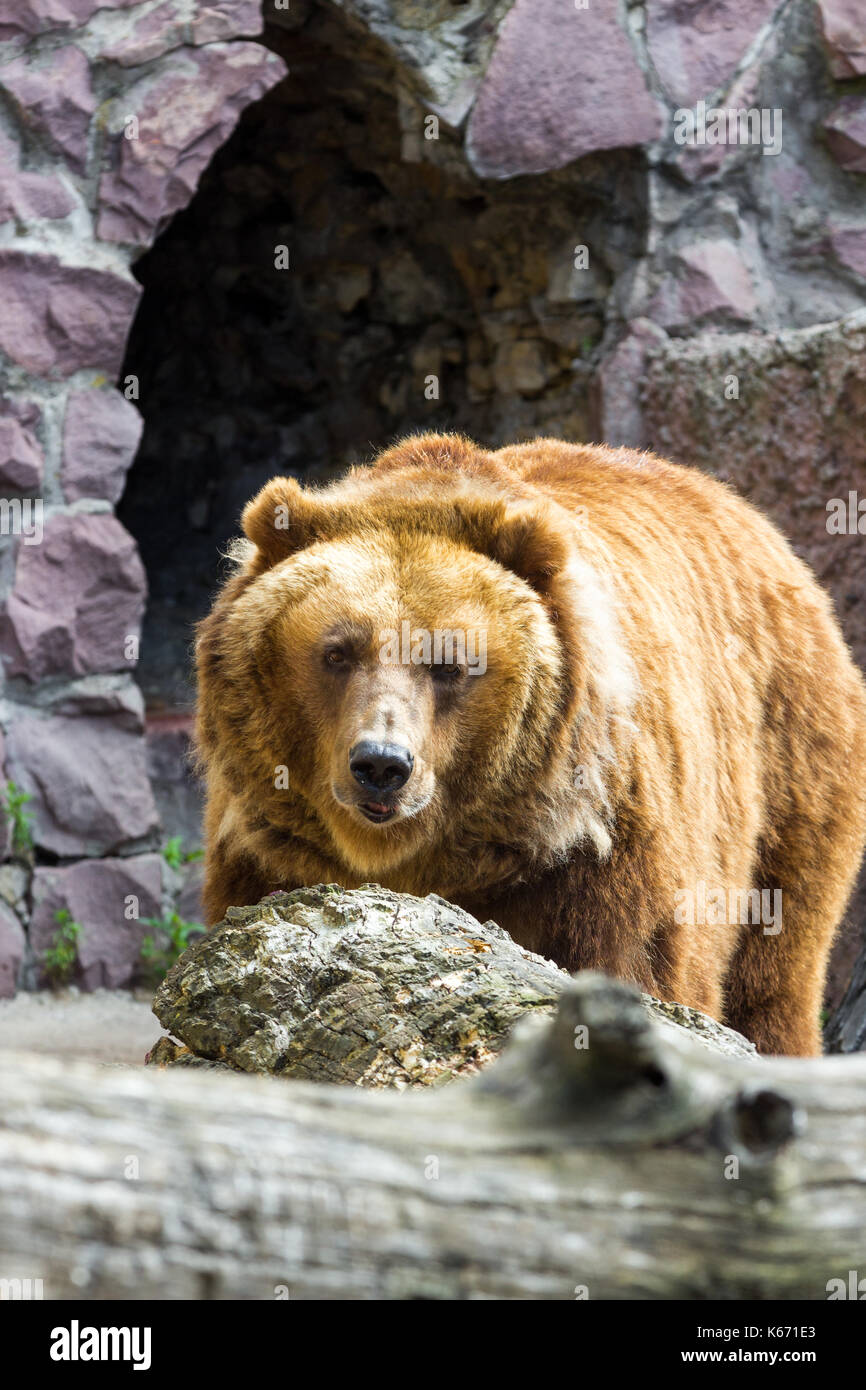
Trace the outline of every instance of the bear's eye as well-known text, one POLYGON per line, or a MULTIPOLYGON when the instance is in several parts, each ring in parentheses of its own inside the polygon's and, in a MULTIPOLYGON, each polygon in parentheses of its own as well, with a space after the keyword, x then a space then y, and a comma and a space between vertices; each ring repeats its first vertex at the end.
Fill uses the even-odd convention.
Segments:
POLYGON ((463 668, 458 664, 453 664, 447 665, 443 663, 433 663, 429 668, 432 677, 434 681, 446 684, 457 680, 463 675, 463 668))
POLYGON ((326 648, 324 652, 324 658, 325 664, 329 667, 338 669, 345 667, 349 664, 349 657, 345 648, 338 645, 334 645, 326 648))

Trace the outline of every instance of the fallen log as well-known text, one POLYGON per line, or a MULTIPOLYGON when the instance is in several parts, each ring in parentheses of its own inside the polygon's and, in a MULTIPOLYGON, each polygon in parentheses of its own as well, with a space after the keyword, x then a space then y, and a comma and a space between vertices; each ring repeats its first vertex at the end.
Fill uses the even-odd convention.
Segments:
POLYGON ((631 988, 592 973, 574 978, 560 995, 555 1015, 524 1018, 500 1058, 467 1081, 401 1093, 203 1071, 108 1069, 7 1052, 0 1063, 0 1279, 43 1279, 45 1298, 405 1299, 828 1298, 828 1282, 866 1268, 866 1116, 863 1105, 866 1057, 767 1060, 719 1054, 674 1025, 652 1017, 631 988))

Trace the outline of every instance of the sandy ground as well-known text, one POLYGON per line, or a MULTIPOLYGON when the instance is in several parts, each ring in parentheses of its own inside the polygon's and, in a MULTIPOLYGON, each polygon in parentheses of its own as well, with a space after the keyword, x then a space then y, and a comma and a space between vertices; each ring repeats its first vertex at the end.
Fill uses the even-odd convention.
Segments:
POLYGON ((0 1000, 0 1052, 6 1049, 24 1050, 61 1057, 86 1058, 109 1064, 142 1065, 146 1054, 164 1031, 151 1011, 149 997, 132 995, 124 991, 101 990, 90 993, 66 990, 61 992, 21 992, 12 1000, 0 1000))

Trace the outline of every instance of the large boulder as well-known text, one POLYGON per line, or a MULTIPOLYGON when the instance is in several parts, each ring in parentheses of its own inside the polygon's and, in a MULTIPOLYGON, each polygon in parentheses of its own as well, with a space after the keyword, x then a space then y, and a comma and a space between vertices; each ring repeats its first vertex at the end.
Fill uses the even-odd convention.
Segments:
POLYGON ((64 424, 61 476, 65 498, 70 502, 85 498, 101 498, 117 504, 124 489, 127 471, 133 460, 142 434, 143 420, 136 408, 117 391, 98 388, 72 392, 67 401, 64 424))
POLYGON ((131 278, 89 265, 63 265, 57 257, 33 251, 5 249, 0 253, 0 294, 5 308, 0 323, 0 347, 13 364, 37 376, 66 377, 84 368, 102 371, 107 376, 116 377, 121 367, 127 333, 141 290, 131 278))
POLYGON ((25 717, 14 720, 7 732, 7 769, 12 780, 33 797, 33 837, 37 848, 59 857, 99 856, 150 844, 160 822, 147 776, 145 742, 125 711, 116 715, 25 717))
POLYGON ((472 168, 481 176, 502 178, 559 168, 591 152, 642 145, 655 139, 663 129, 661 109, 650 94, 627 34, 612 6, 594 4, 578 10, 555 0, 517 0, 504 21, 469 122, 466 148, 472 168))
POLYGON ((850 525, 849 492, 866 501, 866 315, 865 311, 838 323, 782 333, 705 334, 693 339, 657 341, 648 346, 643 393, 644 444, 676 462, 698 466, 732 484, 773 519, 833 595, 839 617, 859 664, 866 669, 866 571, 863 564, 863 533, 866 529, 866 509, 859 514, 863 524, 850 525), (845 503, 845 529, 835 527, 833 501, 845 503))
POLYGON ((14 588, 0 619, 0 648, 8 676, 23 676, 34 683, 44 677, 133 670, 137 659, 137 644, 146 591, 146 575, 134 540, 115 517, 105 512, 64 514, 48 521, 41 544, 20 544, 14 588))

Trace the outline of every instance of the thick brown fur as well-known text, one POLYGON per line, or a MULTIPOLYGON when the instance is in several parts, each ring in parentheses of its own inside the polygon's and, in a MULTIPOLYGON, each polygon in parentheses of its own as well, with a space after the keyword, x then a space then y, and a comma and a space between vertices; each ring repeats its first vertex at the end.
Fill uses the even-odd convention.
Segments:
POLYGON ((716 480, 643 453, 544 440, 487 453, 458 435, 411 437, 325 490, 303 490, 293 480, 276 478, 247 506, 236 568, 199 631, 197 748, 207 779, 206 911, 209 923, 275 889, 333 881, 352 887, 373 879, 400 892, 440 894, 505 927, 517 941, 570 969, 600 968, 729 1022, 769 1053, 811 1054, 820 1051, 818 1019, 828 952, 856 873, 866 834, 866 690, 841 637, 826 595, 765 517, 716 480), (381 661, 381 633, 406 621, 416 630, 474 628, 487 633, 487 670, 477 675, 381 661), (411 746, 416 763, 390 824, 371 824, 356 804, 360 794, 348 768, 349 750, 363 735, 411 746), (754 888, 781 893, 781 923, 710 911, 690 925, 687 903, 717 889, 732 902, 754 888))

